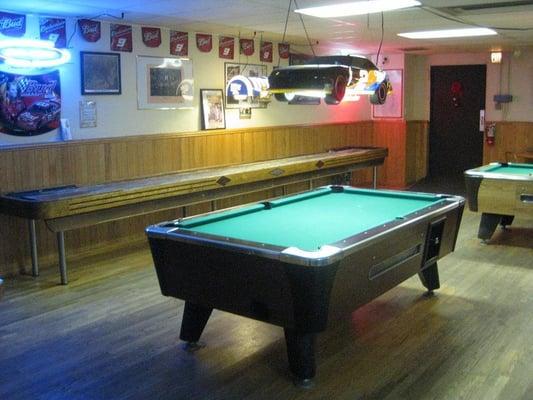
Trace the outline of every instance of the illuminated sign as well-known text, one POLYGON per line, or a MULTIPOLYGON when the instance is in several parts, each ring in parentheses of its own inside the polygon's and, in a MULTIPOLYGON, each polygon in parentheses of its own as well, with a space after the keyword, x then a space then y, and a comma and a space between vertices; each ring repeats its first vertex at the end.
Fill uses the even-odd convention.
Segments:
POLYGON ((9 39, 0 41, 0 59, 4 60, 5 64, 17 68, 47 68, 57 66, 66 63, 70 60, 70 54, 67 50, 55 48, 53 42, 49 41, 26 39, 9 39))

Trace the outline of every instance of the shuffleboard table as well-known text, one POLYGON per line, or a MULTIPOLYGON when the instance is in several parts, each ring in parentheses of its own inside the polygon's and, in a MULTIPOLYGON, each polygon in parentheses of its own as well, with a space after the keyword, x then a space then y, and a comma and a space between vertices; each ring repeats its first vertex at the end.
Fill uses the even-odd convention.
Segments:
POLYGON ((39 274, 37 251, 36 220, 44 220, 48 228, 57 234, 59 267, 62 284, 68 284, 64 232, 70 230, 143 214, 201 203, 299 182, 308 181, 312 187, 314 179, 330 176, 346 174, 359 168, 373 167, 373 185, 376 186, 377 167, 383 163, 388 152, 386 148, 372 147, 353 147, 340 150, 237 165, 191 170, 137 179, 100 184, 92 186, 80 186, 72 185, 1 194, 0 199, 0 213, 16 216, 28 219, 32 265, 32 273, 35 277, 39 274))
POLYGON ((533 217, 533 164, 511 163, 492 163, 487 165, 465 171, 465 179, 468 204, 471 211, 481 212, 481 216, 478 237, 486 242, 491 238, 498 224, 505 226, 511 225, 515 216, 533 217))
POLYGON ((440 287, 436 261, 454 250, 464 206, 464 198, 456 196, 364 189, 342 186, 329 186, 299 194, 163 223, 148 227, 147 233, 162 294, 185 300, 180 338, 193 346, 198 340, 214 308, 284 327, 290 369, 299 385, 308 386, 315 374, 314 342, 317 334, 325 330, 330 320, 348 315, 356 308, 379 296, 417 273, 429 292, 440 287))

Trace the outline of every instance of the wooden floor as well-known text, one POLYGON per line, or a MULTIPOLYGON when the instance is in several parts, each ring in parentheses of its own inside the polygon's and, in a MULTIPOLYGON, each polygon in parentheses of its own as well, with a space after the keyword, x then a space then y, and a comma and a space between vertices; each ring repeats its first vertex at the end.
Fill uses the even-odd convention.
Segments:
POLYGON ((194 353, 184 352, 177 337, 183 302, 161 296, 149 252, 146 247, 70 262, 70 285, 59 286, 56 270, 45 271, 40 278, 22 277, 5 280, 5 295, 0 305, 0 399, 300 399, 484 399, 533 399, 533 236, 532 221, 517 220, 511 230, 498 232, 490 245, 482 245, 475 237, 480 216, 466 211, 456 251, 439 262, 442 287, 433 298, 426 298, 421 284, 415 277, 354 312, 350 320, 337 324, 319 336, 317 345, 318 371, 315 388, 309 390, 293 387, 288 374, 284 340, 281 328, 221 312, 214 313, 202 338, 207 346, 194 353))

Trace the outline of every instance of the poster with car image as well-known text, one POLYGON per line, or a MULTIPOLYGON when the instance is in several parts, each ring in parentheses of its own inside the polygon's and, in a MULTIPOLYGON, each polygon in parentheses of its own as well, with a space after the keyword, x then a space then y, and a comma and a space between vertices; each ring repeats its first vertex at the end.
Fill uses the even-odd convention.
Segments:
POLYGON ((58 128, 60 124, 61 99, 60 92, 60 80, 58 70, 44 74, 26 75, 14 74, 0 71, 0 133, 18 136, 34 136, 46 133, 58 128))

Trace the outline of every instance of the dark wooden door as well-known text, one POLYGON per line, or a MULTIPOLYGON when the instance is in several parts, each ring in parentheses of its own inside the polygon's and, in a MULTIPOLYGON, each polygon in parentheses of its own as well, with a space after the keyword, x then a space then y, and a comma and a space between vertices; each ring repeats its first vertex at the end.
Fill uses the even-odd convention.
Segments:
POLYGON ((431 179, 445 179, 457 182, 463 179, 464 170, 480 166, 482 162, 483 143, 484 137, 479 125, 480 111, 485 109, 486 65, 463 65, 459 66, 431 66, 430 130, 429 145, 429 173, 431 179))

